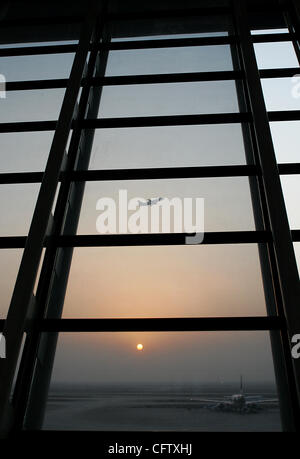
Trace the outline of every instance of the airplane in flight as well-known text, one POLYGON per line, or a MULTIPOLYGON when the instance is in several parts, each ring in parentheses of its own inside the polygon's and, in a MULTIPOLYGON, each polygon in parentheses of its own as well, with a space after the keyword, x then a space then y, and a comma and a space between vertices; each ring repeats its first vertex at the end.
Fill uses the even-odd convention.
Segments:
POLYGON ((161 198, 162 197, 158 198, 148 199, 144 202, 143 202, 139 200, 138 202, 140 206, 152 206, 157 204, 163 200, 165 198, 161 198))
POLYGON ((215 411, 226 412, 234 412, 242 414, 253 413, 259 412, 264 408, 268 406, 277 405, 278 403, 278 399, 274 399, 264 398, 260 395, 249 396, 244 394, 243 379, 241 374, 240 381, 240 391, 238 394, 234 394, 230 396, 225 396, 224 400, 200 399, 196 400, 206 403, 210 404, 205 406, 211 410, 215 411))

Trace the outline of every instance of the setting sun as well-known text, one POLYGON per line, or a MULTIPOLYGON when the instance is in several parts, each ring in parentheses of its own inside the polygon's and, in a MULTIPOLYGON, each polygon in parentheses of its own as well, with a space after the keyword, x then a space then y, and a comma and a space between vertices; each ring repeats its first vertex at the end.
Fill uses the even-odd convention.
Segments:
POLYGON ((138 351, 142 351, 144 347, 143 344, 137 344, 137 346, 136 346, 138 351))

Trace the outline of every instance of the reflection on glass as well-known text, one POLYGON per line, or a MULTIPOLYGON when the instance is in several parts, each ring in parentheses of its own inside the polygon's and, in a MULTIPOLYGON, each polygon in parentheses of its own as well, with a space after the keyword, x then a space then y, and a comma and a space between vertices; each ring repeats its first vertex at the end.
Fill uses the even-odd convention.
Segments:
POLYGON ((0 136, 0 172, 35 172, 44 171, 53 138, 54 132, 40 131, 42 132, 31 132, 1 133, 0 136))
POLYGON ((234 81, 218 81, 214 82, 201 82, 170 84, 160 84, 112 86, 104 86, 98 117, 102 118, 119 117, 127 117, 150 116, 204 114, 239 112, 235 83, 234 81))
POLYGON ((39 190, 41 184, 11 184, 7 185, 0 185, 0 210, 2 218, 2 223, 0 227, 0 236, 23 236, 27 235, 29 229, 39 190))
POLYGON ((281 28, 277 29, 271 28, 273 29, 265 29, 253 30, 252 29, 251 34, 255 35, 264 34, 274 34, 283 33, 287 33, 289 32, 288 28, 281 28))
POLYGON ((20 263, 23 252, 23 250, 19 249, 1 249, 0 254, 0 272, 1 270, 0 283, 1 298, 0 307, 0 319, 5 319, 7 314, 10 302, 20 263))
POLYGON ((0 44, 0 49, 11 48, 36 47, 34 46, 51 46, 60 45, 77 44, 79 40, 62 40, 60 41, 52 41, 32 42, 18 43, 0 44))
POLYGON ((112 37, 111 41, 114 42, 142 41, 172 39, 196 38, 223 37, 228 36, 228 32, 209 32, 205 33, 185 33, 181 34, 177 33, 171 34, 151 35, 145 36, 120 37, 118 38, 112 37))
POLYGON ((70 318, 79 317, 176 317, 265 316, 266 312, 258 250, 256 245, 237 245, 202 246, 154 247, 76 248, 73 257, 68 287, 65 300, 63 315, 70 318))
POLYGON ((119 430, 220 431, 281 431, 281 425, 268 332, 195 332, 189 333, 104 333, 60 334, 43 429, 52 430, 119 430), (234 399, 233 394, 239 394, 239 404, 234 399), (143 344, 143 349, 138 351, 137 344, 143 344))
POLYGON ((177 73, 200 72, 229 70, 233 70, 230 46, 226 45, 223 46, 211 46, 191 47, 171 48, 132 50, 110 51, 106 72, 107 76, 126 75, 177 73))
MULTIPOLYGON (((207 16, 198 14, 189 17, 184 15, 179 17, 169 18, 165 17, 152 19, 143 19, 120 21, 115 20, 109 23, 110 34, 113 41, 128 41, 145 40, 190 38, 199 37, 208 37, 227 36, 230 29, 232 33, 232 19, 230 15, 215 15, 207 16)), ((187 5, 185 11, 187 13, 187 5)))
POLYGON ((232 165, 246 164, 241 124, 180 126, 110 129, 96 129, 90 163, 90 169, 122 169, 172 167, 186 167, 232 165))

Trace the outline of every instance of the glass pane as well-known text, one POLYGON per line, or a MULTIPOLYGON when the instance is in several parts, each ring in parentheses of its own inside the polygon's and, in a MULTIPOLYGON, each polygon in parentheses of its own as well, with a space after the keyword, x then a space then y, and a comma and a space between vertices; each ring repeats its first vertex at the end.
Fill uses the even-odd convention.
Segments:
POLYGON ((5 75, 6 81, 14 81, 47 79, 68 78, 70 73, 74 57, 74 53, 62 54, 31 55, 27 56, 23 56, 1 57, 1 74, 5 75))
POLYGON ((278 163, 289 163, 300 162, 300 121, 293 121, 289 122, 274 122, 270 123, 271 131, 273 139, 273 142, 278 163))
POLYGON ((173 84, 126 85, 120 86, 104 86, 99 112, 98 114, 100 118, 121 117, 155 116, 172 115, 208 114, 234 112, 239 112, 235 83, 232 81, 219 81, 215 82, 200 82, 173 84))
POLYGON ((29 132, 7 133, 0 133, 0 173, 17 172, 33 172, 44 171, 53 138, 54 132, 42 132, 29 132))
MULTIPOLYGON (((246 231, 255 229, 248 177, 240 177, 232 178, 220 178, 172 180, 161 180, 98 182, 88 182, 86 186, 78 230, 78 234, 93 234, 97 233, 96 221, 102 211, 96 209, 96 202, 101 198, 113 198, 117 210, 121 209, 123 201, 120 200, 120 190, 126 190, 128 201, 137 197, 141 202, 154 198, 162 198, 166 201, 161 203, 163 205, 168 203, 167 199, 177 198, 181 199, 188 198, 192 199, 201 198, 205 199, 205 231, 246 231)), ((117 217, 116 233, 130 232, 125 230, 118 231, 119 221, 117 217)), ((127 210, 128 221, 135 211, 127 210)), ((171 231, 175 219, 171 218, 171 231)), ((149 232, 151 227, 149 220, 148 230, 142 232, 149 232)), ((154 206, 149 206, 149 217, 150 213, 154 206)), ((183 227, 181 231, 177 230, 176 232, 184 232, 183 227)), ((182 201, 182 209, 185 203, 182 201)))
POLYGON ((221 125, 177 126, 119 129, 96 129, 90 163, 90 169, 122 169, 172 167, 212 166, 229 165, 238 165, 246 163, 241 125, 237 124, 221 125))
POLYGON ((268 332, 198 332, 193 333, 104 333, 60 334, 43 429, 57 430, 142 431, 153 430, 176 431, 281 431, 280 415, 268 332), (137 344, 143 344, 143 350, 137 351, 137 344), (242 385, 239 380, 242 374, 242 385))
POLYGON ((290 175, 288 176, 281 176, 281 180, 285 201, 287 211, 290 225, 291 229, 300 229, 300 211, 299 206, 300 184, 300 175, 290 175))
POLYGON ((254 44, 255 51, 258 65, 259 69, 285 68, 289 68, 298 67, 299 65, 295 51, 292 42, 275 42, 271 43, 260 43, 254 44))
POLYGON ((108 317, 182 317, 265 316, 266 312, 258 249, 256 245, 213 245, 166 247, 79 248, 75 248, 73 258, 65 301, 63 316, 69 318, 108 317))
POLYGON ((40 184, 10 184, 8 185, 0 185, 0 209, 2 220, 0 228, 0 236, 26 236, 28 232, 33 214, 40 186, 40 184))
POLYGON ((0 283, 1 298, 0 305, 0 319, 4 319, 6 318, 12 294, 23 252, 23 250, 19 249, 1 249, 0 254, 0 272, 1 270, 0 283))
POLYGON ((44 89, 42 90, 10 91, 6 92, 6 98, 1 99, 1 105, 3 109, 0 113, 0 123, 13 122, 38 121, 56 120, 58 118, 63 100, 65 89, 44 89))
POLYGON ((214 71, 233 70, 230 46, 226 45, 224 46, 209 46, 189 47, 171 48, 113 51, 110 52, 106 72, 107 76, 122 75, 154 74, 173 73, 202 72, 214 71))
POLYGON ((300 106, 299 97, 295 97, 297 86, 291 78, 276 78, 272 79, 262 79, 262 84, 266 105, 268 111, 272 111, 299 110, 300 106))

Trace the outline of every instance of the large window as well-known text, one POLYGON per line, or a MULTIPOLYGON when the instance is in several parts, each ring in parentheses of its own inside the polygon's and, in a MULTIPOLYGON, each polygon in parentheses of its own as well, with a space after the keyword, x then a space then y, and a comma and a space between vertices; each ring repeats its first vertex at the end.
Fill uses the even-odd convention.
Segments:
POLYGON ((11 404, 15 429, 76 430, 273 431, 298 429, 297 366, 293 367, 289 340, 299 326, 295 312, 299 283, 295 252, 299 263, 300 222, 298 204, 300 163, 298 134, 300 118, 299 101, 291 82, 299 64, 299 23, 294 10, 276 6, 271 17, 263 9, 235 1, 205 8, 178 10, 168 2, 166 10, 152 11, 145 1, 132 16, 122 5, 95 15, 81 25, 83 32, 78 40, 60 39, 0 45, 0 73, 7 75, 6 95, 0 117, 0 209, 3 219, 0 238, 4 275, 1 279, 1 329, 8 338, 8 369, 3 368, 4 387, 0 400, 4 415, 11 404), (151 208, 151 199, 204 198, 204 239, 201 243, 173 225, 168 232, 141 231, 137 235, 122 229, 99 235, 97 201, 104 197, 117 202, 120 189, 151 208), (11 400, 10 396, 18 357, 21 363, 11 400), (26 331, 25 345, 19 350, 26 331))

